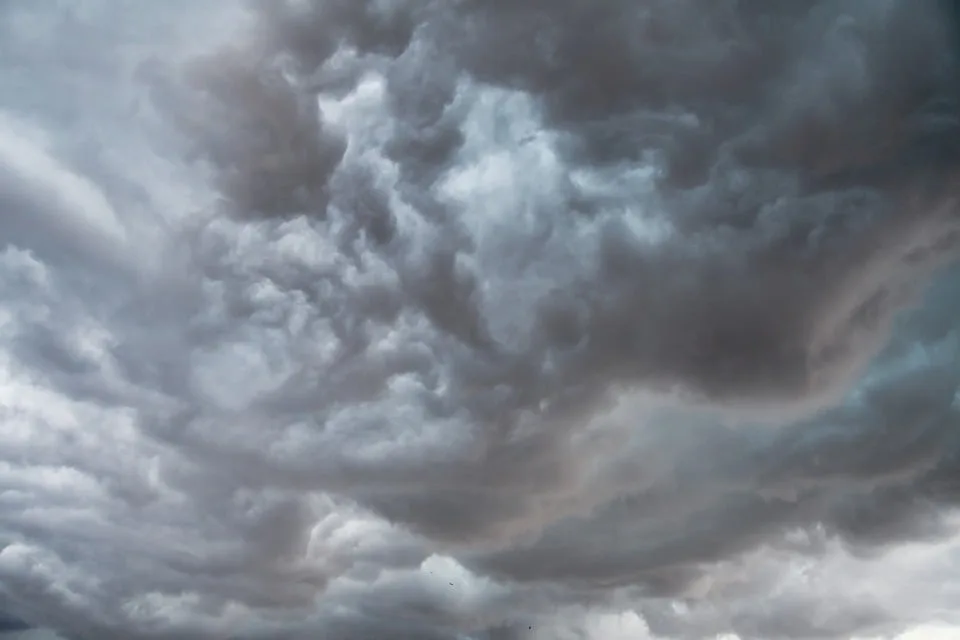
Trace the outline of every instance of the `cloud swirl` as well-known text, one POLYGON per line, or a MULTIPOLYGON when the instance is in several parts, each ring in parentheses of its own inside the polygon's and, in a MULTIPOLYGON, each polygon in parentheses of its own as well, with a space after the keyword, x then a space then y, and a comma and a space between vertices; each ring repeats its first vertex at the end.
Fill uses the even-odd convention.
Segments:
POLYGON ((497 640, 552 639, 920 640, 958 632, 960 545, 960 334, 956 260, 960 242, 960 11, 946 0, 525 0, 313 0, 166 2, 71 0, 56 5, 10 0, 0 3, 0 355, 0 610, 69 638, 497 640))

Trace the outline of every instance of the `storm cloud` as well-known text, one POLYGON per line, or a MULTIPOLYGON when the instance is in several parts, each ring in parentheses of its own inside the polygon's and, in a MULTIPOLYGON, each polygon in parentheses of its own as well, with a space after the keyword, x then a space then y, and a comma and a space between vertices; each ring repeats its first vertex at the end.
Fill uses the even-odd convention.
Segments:
POLYGON ((960 595, 960 294, 956 260, 960 245, 960 10, 944 0, 313 0, 165 2, 74 0, 57 4, 0 2, 0 425, 0 611, 71 639, 556 639, 919 640, 960 633, 954 607, 960 595))

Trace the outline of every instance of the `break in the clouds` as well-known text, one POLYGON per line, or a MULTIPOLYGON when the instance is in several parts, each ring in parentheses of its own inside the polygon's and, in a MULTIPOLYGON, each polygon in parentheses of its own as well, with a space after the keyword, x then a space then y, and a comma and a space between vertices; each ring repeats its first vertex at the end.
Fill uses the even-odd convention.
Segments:
POLYGON ((960 567, 960 266, 960 11, 947 0, 201 0, 71 0, 57 3, 7 0, 0 5, 0 604, 9 625, 48 627, 68 639, 593 640, 928 640, 959 635, 960 567))

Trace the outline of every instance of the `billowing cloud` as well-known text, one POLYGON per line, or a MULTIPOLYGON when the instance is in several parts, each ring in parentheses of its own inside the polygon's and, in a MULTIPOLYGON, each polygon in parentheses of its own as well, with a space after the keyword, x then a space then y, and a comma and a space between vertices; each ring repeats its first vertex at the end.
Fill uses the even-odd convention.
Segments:
POLYGON ((69 638, 532 640, 539 639, 904 639, 958 632, 960 341, 957 300, 960 20, 953 3, 936 0, 641 0, 323 0, 164 2, 77 0, 51 5, 16 0, 0 4, 0 412, 0 610, 69 638))

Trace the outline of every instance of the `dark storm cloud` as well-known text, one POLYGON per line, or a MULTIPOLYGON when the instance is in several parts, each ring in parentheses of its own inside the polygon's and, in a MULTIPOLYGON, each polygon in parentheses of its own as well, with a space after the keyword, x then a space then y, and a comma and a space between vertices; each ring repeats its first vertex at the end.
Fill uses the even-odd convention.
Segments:
POLYGON ((0 596, 23 618, 96 638, 589 638, 644 637, 837 638, 870 633, 889 636, 938 614, 955 593, 956 527, 958 344, 955 277, 930 278, 955 259, 958 239, 958 42, 952 6, 931 0, 734 1, 354 0, 184 4, 165 9, 122 4, 131 27, 91 0, 58 14, 15 2, 2 13, 5 38, 4 77, 31 89, 0 94, 0 206, 6 207, 2 329, 5 420, 11 424, 0 467, 0 596), (942 561, 915 550, 920 543, 943 552, 942 561))
POLYGON ((30 628, 30 625, 28 625, 21 620, 5 614, 0 613, 0 632, 22 631, 30 628))
MULTIPOLYGON (((709 10, 692 3, 380 3, 269 4, 265 32, 252 50, 216 57, 206 87, 227 108, 204 128, 231 141, 207 146, 226 185, 227 198, 248 213, 270 214, 273 208, 325 215, 326 198, 287 203, 286 198, 326 189, 326 178, 343 158, 343 143, 318 131, 319 117, 299 115, 294 104, 309 102, 311 73, 340 65, 341 46, 372 60, 355 71, 383 70, 390 125, 381 150, 397 166, 399 194, 417 209, 438 209, 436 248, 426 263, 396 265, 408 282, 422 282, 440 300, 458 300, 458 305, 416 301, 440 329, 493 358, 568 359, 573 379, 550 380, 551 389, 529 389, 529 405, 569 387, 605 387, 611 382, 678 385, 717 400, 794 400, 828 393, 855 371, 883 335, 889 316, 907 300, 903 287, 954 250, 956 216, 949 206, 957 96, 952 36, 936 3, 806 3, 716 3, 709 10), (536 341, 522 353, 506 354, 483 335, 495 302, 482 300, 479 270, 491 259, 514 261, 454 239, 463 215, 456 204, 436 202, 441 178, 462 162, 464 104, 455 103, 467 78, 525 92, 560 139, 561 159, 569 171, 603 162, 622 169, 652 158, 661 188, 642 202, 616 203, 635 210, 620 216, 604 215, 607 203, 578 187, 534 213, 547 236, 562 237, 575 225, 595 225, 597 237, 589 239, 596 263, 574 270, 544 310, 529 312, 536 341), (658 215, 673 233, 652 247, 624 224, 629 216, 658 215), (548 326, 566 322, 580 343, 568 345, 551 340, 548 326), (291 59, 301 74, 285 81, 269 67, 291 59), (442 283, 431 272, 451 274, 454 258, 477 263, 442 283), (234 116, 254 125, 249 136, 229 121, 234 116), (702 177, 691 178, 692 163, 704 164, 702 177), (274 132, 274 120, 289 130, 274 132)), ((339 189, 344 217, 360 216, 376 246, 392 235, 391 214, 371 187, 353 182, 339 189)), ((516 241, 528 260, 509 275, 520 278, 549 264, 538 235, 516 241)))
MULTIPOLYGON (((249 51, 227 52, 204 87, 249 86, 220 100, 230 112, 254 122, 282 122, 300 135, 273 135, 265 124, 249 136, 214 114, 207 128, 241 146, 265 136, 282 148, 218 156, 220 145, 210 147, 216 170, 250 193, 227 187, 227 198, 251 214, 271 214, 256 202, 284 206, 272 188, 256 186, 271 175, 258 161, 284 154, 298 169, 281 171, 288 196, 307 189, 336 192, 304 213, 342 216, 340 250, 350 256, 360 241, 396 272, 406 300, 392 313, 419 315, 439 331, 428 348, 449 352, 447 399, 429 391, 435 372, 410 371, 423 381, 429 412, 457 411, 506 435, 523 420, 553 422, 549 404, 565 402, 589 412, 612 389, 638 384, 666 390, 676 386, 706 400, 763 405, 832 400, 882 343, 893 313, 912 300, 916 282, 952 255, 956 236, 951 174, 955 167, 949 132, 956 127, 953 36, 938 4, 833 2, 798 4, 718 3, 706 10, 691 3, 460 3, 442 5, 423 3, 269 5, 260 37, 249 51), (511 253, 464 230, 464 204, 441 198, 443 178, 469 158, 464 139, 471 81, 522 91, 542 115, 546 131, 558 136, 559 158, 567 172, 610 165, 620 172, 653 161, 656 188, 641 199, 611 203, 574 183, 552 201, 528 203, 537 233, 511 238, 511 253), (347 56, 370 59, 355 70, 383 72, 390 123, 379 150, 396 169, 398 198, 424 215, 430 239, 415 238, 398 227, 389 204, 355 165, 370 148, 357 139, 354 154, 310 128, 296 129, 302 118, 278 103, 251 97, 275 93, 291 106, 324 85, 320 79, 347 56), (646 216, 667 227, 666 238, 653 242, 640 237, 628 219, 646 216), (559 243, 577 243, 581 261, 550 277, 559 243), (508 286, 536 280, 516 310, 502 307, 508 286), (494 324, 512 323, 524 342, 498 335, 494 324), (289 64, 286 84, 269 66, 289 64), (311 154, 331 159, 315 172, 311 154), (282 146, 289 139, 303 145, 303 152, 282 146), (593 232, 586 241, 574 234, 585 226, 593 232), (323 181, 336 168, 349 177, 323 181), (699 178, 691 176, 696 161, 705 164, 699 178)), ((435 518, 456 527, 458 510, 469 510, 473 528, 504 518, 476 511, 487 500, 454 491, 445 497, 383 498, 393 518, 421 520, 427 505, 449 505, 435 518)), ((334 281, 342 297, 331 308, 348 350, 362 347, 374 329, 353 291, 334 281)), ((499 456, 494 442, 481 463, 490 470, 499 456)), ((397 371, 366 372, 385 381, 397 371)), ((364 366, 360 353, 346 370, 364 366)), ((294 214, 309 204, 288 205, 294 214)))

